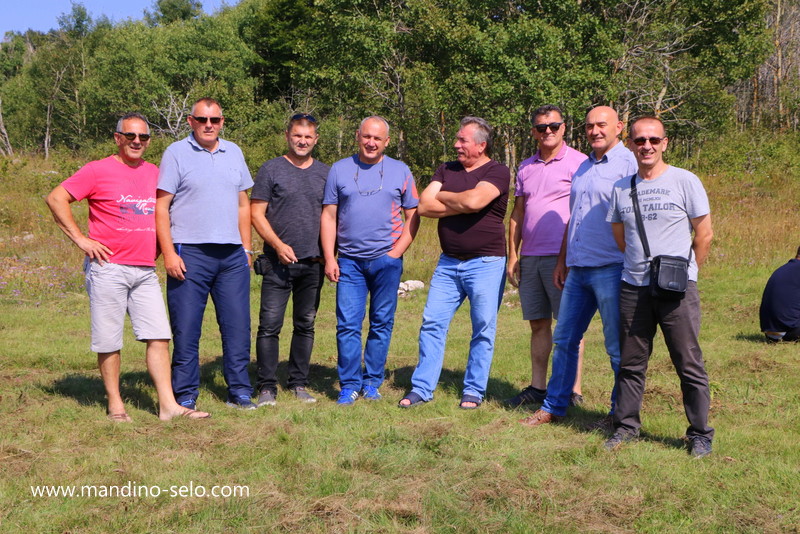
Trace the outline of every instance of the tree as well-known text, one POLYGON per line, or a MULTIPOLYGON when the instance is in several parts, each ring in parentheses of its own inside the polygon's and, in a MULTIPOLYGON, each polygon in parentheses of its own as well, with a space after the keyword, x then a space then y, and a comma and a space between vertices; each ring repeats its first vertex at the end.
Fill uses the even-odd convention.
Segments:
POLYGON ((145 20, 152 25, 165 25, 180 21, 186 21, 199 18, 203 14, 202 3, 198 0, 156 0, 153 5, 153 12, 146 10, 144 11, 145 20))

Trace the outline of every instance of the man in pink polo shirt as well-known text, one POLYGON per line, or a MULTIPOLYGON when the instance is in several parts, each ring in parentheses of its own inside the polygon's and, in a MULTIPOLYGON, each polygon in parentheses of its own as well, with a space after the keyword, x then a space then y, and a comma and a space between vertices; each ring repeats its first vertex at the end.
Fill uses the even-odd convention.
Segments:
MULTIPOLYGON (((509 225, 507 274, 510 282, 519 289, 523 318, 529 321, 531 329, 531 341, 530 352, 532 368, 532 382, 518 394, 504 402, 511 407, 543 402, 546 396, 546 376, 552 344, 552 318, 558 318, 561 290, 553 284, 553 274, 569 217, 569 200, 572 177, 577 168, 588 157, 564 143, 565 126, 560 108, 554 105, 544 105, 535 110, 532 116, 532 134, 538 145, 538 151, 520 165, 516 181, 515 202, 509 225)), ((580 389, 583 348, 581 341, 579 356, 578 372, 570 404, 579 404, 583 400, 580 389)))
POLYGON ((158 167, 141 159, 150 141, 149 127, 145 117, 137 113, 128 113, 118 120, 114 138, 119 152, 104 159, 90 162, 53 190, 46 199, 57 225, 85 254, 84 271, 90 307, 93 352, 97 352, 98 364, 108 399, 108 418, 114 422, 131 422, 120 394, 120 365, 125 315, 129 315, 137 340, 146 342, 146 364, 157 389, 160 419, 167 420, 180 416, 194 419, 210 417, 207 413, 189 409, 177 404, 172 392, 170 372, 169 341, 171 334, 159 282, 155 270, 156 249, 155 210, 158 167), (85 198, 89 203, 88 237, 83 234, 72 215, 70 204, 85 198))

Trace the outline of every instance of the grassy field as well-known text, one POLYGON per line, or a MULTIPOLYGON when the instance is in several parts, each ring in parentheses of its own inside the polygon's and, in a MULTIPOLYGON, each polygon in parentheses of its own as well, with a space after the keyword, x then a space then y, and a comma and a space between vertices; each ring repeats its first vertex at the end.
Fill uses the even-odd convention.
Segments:
MULTIPOLYGON (((213 412, 212 420, 159 422, 155 414, 155 393, 144 367, 143 347, 127 334, 123 356, 123 392, 134 424, 112 424, 106 420, 104 393, 88 338, 88 305, 79 273, 81 255, 53 225, 41 197, 81 164, 78 159, 0 161, 0 489, 0 532, 66 533, 211 532, 403 532, 428 533, 627 532, 800 532, 800 392, 800 345, 765 345, 758 330, 758 305, 765 280, 799 245, 800 161, 795 154, 798 138, 775 140, 736 134, 715 146, 706 146, 689 165, 701 175, 711 198, 716 239, 700 281, 704 318, 701 340, 713 391, 711 423, 716 429, 713 456, 693 461, 680 438, 686 429, 677 377, 660 340, 651 361, 643 410, 644 438, 612 454, 602 450, 603 435, 582 430, 583 425, 605 414, 612 380, 597 317, 587 335, 583 407, 574 408, 564 424, 531 429, 517 423, 527 412, 504 409, 499 402, 529 381, 528 327, 521 319, 517 298, 510 290, 500 311, 496 352, 486 403, 476 412, 457 409, 470 331, 468 309, 461 309, 452 324, 442 381, 433 402, 410 411, 394 407, 408 387, 417 358, 417 337, 426 290, 400 300, 381 401, 336 408, 334 287, 326 285, 318 319, 311 388, 322 398, 316 405, 302 405, 282 390, 278 406, 247 413, 226 408, 218 333, 210 304, 201 348, 202 384, 199 408, 213 412), (76 487, 74 497, 33 495, 34 486, 76 487), (216 498, 197 495, 216 486, 238 487, 247 494, 216 498), (136 495, 101 496, 110 486, 126 487, 136 495), (80 486, 93 486, 98 495, 80 495, 80 486)), ((438 253, 434 225, 428 220, 406 258, 406 278, 429 280, 438 253)), ((257 278, 253 277, 252 307, 257 310, 257 278)), ((74 210, 85 221, 85 205, 74 210)), ((282 345, 288 345, 289 324, 282 345)))

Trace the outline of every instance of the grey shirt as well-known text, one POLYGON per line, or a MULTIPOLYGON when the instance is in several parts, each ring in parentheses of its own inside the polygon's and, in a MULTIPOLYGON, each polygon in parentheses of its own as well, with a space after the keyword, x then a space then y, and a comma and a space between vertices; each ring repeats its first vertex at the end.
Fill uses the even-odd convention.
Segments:
MULTIPOLYGON (((641 214, 650 250, 652 256, 667 255, 688 258, 693 241, 691 219, 710 214, 710 209, 707 194, 699 178, 687 170, 669 166, 664 173, 652 180, 644 181, 636 174, 636 184, 641 214)), ((616 182, 611 197, 607 219, 611 223, 624 223, 625 249, 622 280, 637 287, 649 284, 649 261, 645 255, 635 220, 635 215, 631 198, 630 175, 616 182)), ((697 281, 698 268, 693 253, 689 269, 689 280, 697 281)))
MULTIPOLYGON (((251 194, 251 200, 262 200, 268 203, 266 217, 275 232, 282 241, 292 247, 297 258, 302 259, 320 257, 321 253, 319 241, 320 221, 324 188, 330 167, 314 159, 309 168, 302 169, 293 165, 285 157, 281 156, 265 162, 258 171, 251 194)), ((274 257, 276 252, 265 243, 264 252, 274 257)))

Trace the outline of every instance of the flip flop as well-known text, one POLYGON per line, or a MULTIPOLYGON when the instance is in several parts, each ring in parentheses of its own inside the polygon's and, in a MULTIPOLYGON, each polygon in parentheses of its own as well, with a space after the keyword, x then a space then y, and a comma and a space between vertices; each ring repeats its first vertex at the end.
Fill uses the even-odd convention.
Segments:
POLYGON ((473 395, 463 394, 461 400, 459 404, 459 408, 466 410, 473 410, 478 408, 482 403, 482 398, 473 395), (477 406, 465 406, 464 403, 475 403, 477 406))
POLYGON ((178 416, 178 417, 190 419, 204 419, 212 417, 210 413, 205 413, 205 415, 198 415, 196 414, 204 413, 194 409, 188 409, 178 416))
POLYGON ((427 402, 418 394, 414 392, 410 392, 398 403, 398 407, 406 409, 423 404, 427 402), (400 404, 404 400, 409 400, 410 404, 406 405, 400 404))
POLYGON ((114 414, 108 414, 107 417, 110 421, 117 423, 130 423, 133 421, 128 414, 124 412, 120 413, 114 414))

